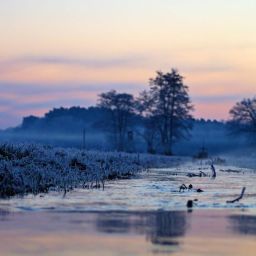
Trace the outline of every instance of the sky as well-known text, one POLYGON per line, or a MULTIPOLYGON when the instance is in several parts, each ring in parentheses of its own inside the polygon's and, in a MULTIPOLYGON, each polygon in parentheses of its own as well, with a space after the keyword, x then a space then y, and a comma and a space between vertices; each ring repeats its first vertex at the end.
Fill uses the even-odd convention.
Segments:
POLYGON ((256 96, 256 0, 250 0, 56 0, 9 0, 0 2, 0 129, 20 124, 23 116, 32 115, 42 116, 52 107, 88 106, 96 104, 98 93, 112 89, 119 91, 137 94, 142 90, 148 88, 148 79, 155 76, 155 70, 168 71, 172 68, 177 68, 184 77, 184 83, 189 86, 189 91, 195 108, 194 117, 224 120, 229 119, 229 109, 240 99, 256 96))

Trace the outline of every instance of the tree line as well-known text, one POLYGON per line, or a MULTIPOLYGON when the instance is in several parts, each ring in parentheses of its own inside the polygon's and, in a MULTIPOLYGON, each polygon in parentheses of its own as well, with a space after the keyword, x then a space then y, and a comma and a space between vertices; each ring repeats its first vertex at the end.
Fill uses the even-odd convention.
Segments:
MULTIPOLYGON (((184 79, 177 70, 173 69, 169 72, 165 73, 160 71, 156 72, 155 77, 150 79, 148 89, 143 91, 136 97, 131 94, 125 93, 120 93, 114 90, 99 94, 98 105, 87 108, 83 108, 78 106, 67 109, 63 107, 49 111, 43 118, 33 116, 25 117, 21 126, 13 129, 13 132, 18 132, 32 134, 37 132, 44 136, 64 134, 80 135, 83 130, 89 134, 98 134, 96 139, 97 143, 102 143, 108 149, 119 151, 136 152, 141 149, 141 145, 143 145, 143 151, 150 153, 160 153, 168 155, 172 155, 174 145, 183 139, 189 139, 193 126, 198 127, 197 125, 200 120, 196 121, 192 115, 194 108, 189 95, 189 90, 188 86, 184 84, 184 79), (101 139, 103 134, 104 142, 101 139)), ((231 134, 247 134, 256 141, 256 97, 249 99, 245 99, 237 103, 230 111, 230 121, 223 123, 226 129, 227 126, 231 134)), ((206 142, 204 138, 198 138, 198 141, 206 142)), ((193 134, 199 136, 194 129, 193 134)), ((91 137, 91 144, 94 141, 91 137)))
MULTIPOLYGON (((160 71, 157 72, 155 78, 151 78, 149 82, 149 89, 141 92, 137 98, 130 94, 124 93, 118 93, 114 90, 100 94, 98 106, 106 109, 110 112, 109 123, 111 124, 109 131, 112 135, 112 139, 117 151, 125 151, 129 145, 133 138, 134 131, 141 136, 145 141, 147 145, 147 149, 148 153, 155 153, 156 149, 156 145, 161 145, 161 153, 168 155, 172 155, 173 151, 173 145, 181 139, 188 138, 192 127, 192 112, 194 109, 190 99, 188 86, 184 84, 183 78, 176 69, 172 69, 171 72, 164 73, 160 71), (143 124, 138 130, 134 129, 132 121, 135 114, 140 115, 143 119, 143 124)), ((231 131, 235 133, 242 132, 251 133, 256 134, 256 98, 251 99, 246 99, 236 104, 230 111, 231 119, 228 123, 231 131)))

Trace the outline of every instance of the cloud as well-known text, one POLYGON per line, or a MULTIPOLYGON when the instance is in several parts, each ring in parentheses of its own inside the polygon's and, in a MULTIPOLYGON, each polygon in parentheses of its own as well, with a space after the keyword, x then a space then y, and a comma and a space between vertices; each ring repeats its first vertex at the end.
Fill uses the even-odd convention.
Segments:
POLYGON ((250 96, 243 94, 245 95, 239 94, 223 94, 221 95, 196 95, 192 96, 192 100, 195 102, 200 103, 207 103, 211 104, 213 103, 215 104, 229 102, 235 102, 240 100, 243 98, 248 97, 250 96))
POLYGON ((0 73, 4 73, 10 71, 15 71, 26 66, 38 66, 45 65, 64 66, 97 70, 117 68, 133 68, 131 69, 139 68, 156 70, 159 68, 170 69, 173 65, 183 72, 194 73, 214 73, 235 71, 238 68, 232 64, 234 63, 229 63, 222 59, 219 59, 215 57, 210 58, 203 61, 199 59, 191 59, 191 57, 184 58, 184 56, 178 52, 171 55, 167 54, 142 53, 125 55, 118 57, 73 57, 62 55, 26 55, 0 61, 0 73))
POLYGON ((0 62, 0 72, 4 72, 10 68, 14 68, 18 66, 27 65, 60 65, 81 67, 91 69, 102 69, 118 67, 134 67, 142 64, 147 62, 149 60, 145 56, 139 55, 131 55, 123 56, 116 58, 100 58, 96 57, 94 58, 72 57, 60 55, 28 55, 6 60, 0 62))
POLYGON ((138 56, 129 56, 117 58, 105 58, 107 59, 101 58, 100 59, 94 58, 93 59, 87 58, 73 58, 62 56, 28 56, 21 59, 22 61, 34 64, 46 64, 65 65, 80 66, 88 68, 102 68, 131 66, 135 65, 139 62, 147 60, 144 58, 146 57, 138 56))
POLYGON ((183 71, 190 73, 213 73, 228 72, 235 71, 237 68, 235 66, 226 64, 210 64, 206 63, 205 65, 193 65, 193 64, 189 66, 185 65, 181 66, 183 71))
POLYGON ((126 91, 130 92, 139 91, 145 88, 145 84, 133 83, 126 83, 122 82, 118 83, 64 83, 44 83, 46 84, 38 83, 19 83, 4 81, 0 81, 1 93, 21 95, 30 95, 55 93, 80 91, 87 92, 92 92, 97 93, 114 89, 118 91, 126 91))

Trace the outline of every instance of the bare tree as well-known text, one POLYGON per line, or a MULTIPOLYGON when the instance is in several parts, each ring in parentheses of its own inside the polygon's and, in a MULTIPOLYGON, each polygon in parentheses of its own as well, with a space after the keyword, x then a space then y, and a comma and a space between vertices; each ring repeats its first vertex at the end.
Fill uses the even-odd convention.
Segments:
POLYGON ((134 99, 132 95, 125 93, 118 93, 114 90, 108 91, 110 92, 103 93, 99 95, 99 106, 105 108, 109 110, 111 114, 111 131, 114 136, 115 140, 116 148, 119 151, 125 151, 125 143, 126 135, 128 134, 128 130, 131 123, 131 117, 134 112, 134 99))
POLYGON ((236 105, 230 110, 231 120, 229 123, 231 128, 233 132, 244 132, 252 134, 256 134, 256 96, 255 98, 249 99, 245 99, 240 102, 236 103, 236 105))
POLYGON ((144 97, 148 99, 145 102, 145 106, 147 110, 148 114, 147 115, 153 118, 161 137, 161 143, 163 148, 163 152, 168 155, 172 154, 173 143, 179 139, 184 138, 188 135, 191 128, 191 124, 188 120, 192 118, 190 113, 193 109, 188 93, 188 87, 183 84, 183 77, 179 74, 177 70, 172 69, 170 73, 164 73, 158 70, 156 77, 150 80, 150 90, 146 95, 144 92, 144 97))

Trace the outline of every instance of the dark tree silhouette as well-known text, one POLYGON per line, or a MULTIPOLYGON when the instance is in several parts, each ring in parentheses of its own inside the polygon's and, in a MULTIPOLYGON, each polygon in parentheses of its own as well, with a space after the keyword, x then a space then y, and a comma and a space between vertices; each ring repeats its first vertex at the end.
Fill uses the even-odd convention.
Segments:
POLYGON ((156 142, 158 133, 157 119, 153 114, 152 108, 153 106, 153 98, 150 94, 150 93, 146 91, 142 91, 136 101, 136 108, 139 114, 139 115, 143 117, 143 126, 142 131, 137 131, 137 132, 144 140, 147 146, 147 152, 151 154, 157 153, 156 152, 155 146, 156 142))
POLYGON ((179 139, 184 138, 188 135, 191 128, 191 122, 187 121, 192 118, 190 113, 193 109, 188 93, 188 87, 183 84, 183 77, 179 74, 177 70, 172 69, 170 73, 164 73, 160 71, 157 72, 157 76, 153 79, 150 79, 150 89, 148 93, 143 93, 144 100, 141 101, 144 103, 144 112, 146 109, 147 116, 153 118, 159 132, 161 139, 161 143, 163 148, 163 152, 168 155, 172 154, 173 143, 179 139))
POLYGON ((244 132, 252 134, 256 134, 256 97, 252 99, 245 99, 240 102, 236 103, 236 105, 230 110, 231 120, 229 124, 233 132, 244 132))
POLYGON ((119 151, 125 151, 125 139, 131 124, 131 117, 134 112, 134 99, 132 95, 125 93, 118 93, 114 90, 110 91, 99 95, 99 106, 105 108, 109 110, 111 114, 111 122, 112 120, 111 131, 115 138, 116 149, 119 151))

